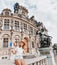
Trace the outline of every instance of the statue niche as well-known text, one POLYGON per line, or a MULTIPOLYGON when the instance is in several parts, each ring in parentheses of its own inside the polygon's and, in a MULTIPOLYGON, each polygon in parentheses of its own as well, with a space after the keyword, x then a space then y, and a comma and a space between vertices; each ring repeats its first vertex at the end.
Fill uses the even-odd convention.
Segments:
POLYGON ((19 9, 19 3, 15 3, 14 8, 14 13, 18 13, 19 9))

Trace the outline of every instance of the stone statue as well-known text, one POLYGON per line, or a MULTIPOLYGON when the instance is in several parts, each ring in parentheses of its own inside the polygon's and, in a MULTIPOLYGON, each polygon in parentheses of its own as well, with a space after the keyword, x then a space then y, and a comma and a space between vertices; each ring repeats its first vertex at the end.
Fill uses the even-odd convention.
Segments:
POLYGON ((18 13, 19 9, 19 3, 15 3, 14 8, 14 13, 18 13))
POLYGON ((51 37, 47 35, 39 33, 41 39, 40 43, 42 48, 43 47, 49 47, 51 44, 51 37))
POLYGON ((51 41, 50 37, 45 37, 45 39, 44 37, 42 41, 41 39, 41 47, 49 47, 51 45, 51 41))

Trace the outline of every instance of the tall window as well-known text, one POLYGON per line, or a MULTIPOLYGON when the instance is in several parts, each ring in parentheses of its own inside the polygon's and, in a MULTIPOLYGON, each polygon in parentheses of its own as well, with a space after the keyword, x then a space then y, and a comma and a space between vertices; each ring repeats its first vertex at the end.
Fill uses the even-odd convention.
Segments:
POLYGON ((27 30, 27 24, 24 23, 24 30, 27 30))
POLYGON ((15 30, 19 30, 19 21, 15 21, 15 30))
POLYGON ((9 30, 9 19, 5 19, 4 22, 4 30, 9 30))
POLYGON ((34 48, 34 42, 32 40, 32 48, 34 48))
POLYGON ((4 38, 3 41, 3 47, 8 47, 8 38, 4 38))
POLYGON ((30 27, 30 32, 32 36, 33 34, 33 29, 34 28, 30 27))

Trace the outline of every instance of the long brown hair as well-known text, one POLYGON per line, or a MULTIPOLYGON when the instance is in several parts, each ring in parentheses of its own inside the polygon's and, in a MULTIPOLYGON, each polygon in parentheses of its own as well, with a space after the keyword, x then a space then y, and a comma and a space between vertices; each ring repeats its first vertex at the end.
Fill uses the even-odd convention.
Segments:
POLYGON ((20 42, 19 47, 21 47, 21 43, 23 43, 22 49, 23 47, 24 49, 25 43, 26 42, 21 41, 20 42))
POLYGON ((28 43, 28 37, 24 37, 24 38, 28 43))

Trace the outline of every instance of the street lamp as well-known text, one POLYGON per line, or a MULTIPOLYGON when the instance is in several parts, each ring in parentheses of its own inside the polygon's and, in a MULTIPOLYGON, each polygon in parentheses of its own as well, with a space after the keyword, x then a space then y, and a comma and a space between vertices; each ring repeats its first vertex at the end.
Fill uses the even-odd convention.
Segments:
POLYGON ((13 28, 13 21, 11 21, 11 25, 10 36, 10 47, 12 47, 12 40, 13 28))
POLYGON ((10 43, 9 54, 9 61, 10 59, 11 53, 10 49, 12 48, 12 40, 13 28, 13 21, 11 21, 11 25, 9 26, 11 26, 10 35, 10 43))

